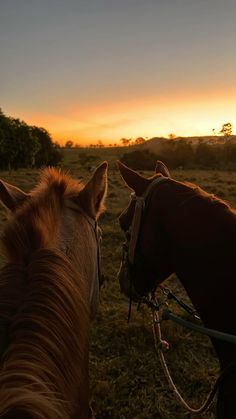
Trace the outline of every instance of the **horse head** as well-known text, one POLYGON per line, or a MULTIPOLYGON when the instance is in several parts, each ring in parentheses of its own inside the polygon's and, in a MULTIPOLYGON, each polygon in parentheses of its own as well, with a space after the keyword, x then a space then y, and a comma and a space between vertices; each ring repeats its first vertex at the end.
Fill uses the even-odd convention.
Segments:
POLYGON ((168 242, 161 223, 161 210, 159 215, 158 212, 158 192, 162 184, 170 179, 170 173, 164 163, 157 161, 155 174, 147 179, 118 161, 118 165, 121 175, 128 187, 132 190, 131 197, 128 207, 122 212, 119 218, 120 227, 125 234, 126 240, 123 246, 123 258, 118 276, 120 284, 121 292, 128 296, 132 293, 132 298, 136 299, 154 290, 161 281, 167 277, 173 272, 171 264, 170 252, 168 246, 168 242))
POLYGON ((51 168, 42 171, 39 184, 29 193, 25 193, 20 189, 1 180, 0 185, 0 198, 2 202, 11 212, 11 222, 7 225, 3 235, 3 248, 7 261, 17 263, 23 260, 29 261, 32 253, 41 248, 56 248, 69 257, 75 265, 79 265, 87 282, 87 286, 91 304, 91 311, 94 312, 98 301, 99 277, 99 244, 101 237, 97 221, 99 216, 102 211, 107 187, 107 163, 105 162, 98 167, 89 181, 84 185, 77 182, 70 177, 51 168))
POLYGON ((6 223, 1 239, 1 243, 7 264, 0 270, 0 302, 1 310, 0 353, 1 366, 0 383, 0 417, 9 418, 30 418, 41 417, 51 419, 87 418, 89 410, 89 389, 88 360, 90 319, 94 316, 98 302, 99 292, 99 253, 100 231, 97 224, 99 216, 103 210, 107 186, 107 163, 103 162, 96 170, 88 182, 84 185, 74 180, 69 176, 51 168, 43 169, 39 183, 28 194, 4 181, 0 181, 0 199, 10 212, 10 219, 6 223))

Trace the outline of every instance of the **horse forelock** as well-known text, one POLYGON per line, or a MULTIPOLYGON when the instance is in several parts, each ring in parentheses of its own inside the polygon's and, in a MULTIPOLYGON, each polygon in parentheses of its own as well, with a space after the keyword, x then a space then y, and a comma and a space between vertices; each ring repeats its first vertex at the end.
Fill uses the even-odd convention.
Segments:
POLYGON ((51 168, 42 170, 39 184, 32 190, 29 197, 12 216, 8 222, 2 235, 2 246, 4 254, 7 256, 7 260, 26 263, 30 254, 38 249, 45 247, 54 247, 54 240, 56 239, 59 222, 65 199, 77 196, 84 186, 74 180, 66 174, 51 168))
POLYGON ((39 184, 32 190, 32 195, 37 194, 41 191, 44 191, 51 188, 57 191, 58 195, 63 197, 68 197, 77 193, 83 188, 83 184, 78 182, 72 178, 66 173, 60 170, 61 169, 57 170, 53 168, 49 167, 44 169, 41 171, 39 184))

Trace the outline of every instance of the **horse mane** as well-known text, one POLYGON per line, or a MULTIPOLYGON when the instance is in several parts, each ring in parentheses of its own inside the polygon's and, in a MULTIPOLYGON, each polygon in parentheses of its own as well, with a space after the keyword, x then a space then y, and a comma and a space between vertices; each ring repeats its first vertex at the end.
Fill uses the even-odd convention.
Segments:
POLYGON ((51 168, 47 168, 41 171, 40 182, 31 192, 29 198, 18 208, 9 221, 1 237, 2 249, 8 260, 12 260, 22 262, 23 259, 27 264, 29 256, 38 249, 46 247, 53 247, 52 238, 56 236, 56 233, 59 226, 58 222, 65 200, 77 195, 84 186, 78 183, 66 174, 51 168))
POLYGON ((193 198, 199 198, 199 202, 200 202, 204 205, 208 206, 208 204, 213 204, 218 207, 231 209, 228 203, 222 199, 215 195, 204 190, 199 186, 190 182, 186 181, 182 182, 183 181, 179 181, 172 179, 168 179, 167 184, 171 187, 171 191, 172 195, 178 194, 178 199, 181 198, 181 204, 183 205, 189 201, 193 198))
POLYGON ((72 196, 82 187, 66 175, 59 173, 52 169, 47 169, 42 173, 40 185, 34 189, 29 198, 16 212, 5 228, 2 239, 2 245, 9 262, 0 270, 0 305, 1 309, 0 332, 1 347, 0 380, 0 417, 5 418, 69 419, 75 412, 74 401, 84 400, 87 389, 84 385, 86 370, 86 359, 84 359, 88 342, 89 313, 86 304, 85 285, 70 261, 62 252, 54 248, 50 240, 58 227, 59 215, 63 206, 63 199, 72 196))
POLYGON ((187 192, 190 196, 190 198, 193 193, 193 196, 199 197, 200 199, 203 198, 203 202, 205 201, 206 204, 211 203, 218 207, 231 209, 228 203, 222 199, 217 196, 202 189, 201 187, 186 181, 182 183, 188 188, 188 192, 187 192))
POLYGON ((157 210, 164 223, 169 234, 175 242, 182 246, 193 247, 204 246, 223 245, 224 241, 233 242, 236 231, 236 211, 228 205, 228 203, 214 195, 205 191, 198 186, 188 182, 181 182, 169 178, 156 189, 155 196, 155 205, 153 211, 153 217, 155 217, 155 211, 157 210))
POLYGON ((161 194, 162 198, 165 197, 165 202, 166 200, 171 211, 174 203, 177 208, 180 207, 184 210, 186 206, 189 210, 198 208, 196 209, 203 211, 214 211, 214 213, 227 211, 235 215, 235 211, 227 202, 211 193, 207 192, 200 187, 192 183, 186 181, 182 182, 170 178, 160 186, 161 190, 161 194))

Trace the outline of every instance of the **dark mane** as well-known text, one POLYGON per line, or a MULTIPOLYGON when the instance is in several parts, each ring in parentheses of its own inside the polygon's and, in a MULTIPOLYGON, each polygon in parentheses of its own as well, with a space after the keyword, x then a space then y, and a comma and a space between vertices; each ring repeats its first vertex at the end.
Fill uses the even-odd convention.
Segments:
POLYGON ((212 194, 207 193, 199 187, 190 183, 184 182, 179 182, 172 179, 169 179, 156 189, 154 196, 156 207, 161 218, 165 223, 167 230, 178 243, 187 246, 198 246, 204 242, 206 246, 226 240, 233 241, 236 233, 236 212, 224 201, 212 194), (175 222, 178 218, 178 223, 175 222))
MULTIPOLYGON (((175 186, 175 191, 181 196, 186 196, 186 202, 189 198, 190 199, 195 197, 200 199, 201 200, 203 205, 206 204, 207 206, 210 202, 210 204, 214 204, 216 206, 227 208, 229 209, 230 207, 227 202, 218 197, 213 194, 207 192, 200 187, 192 183, 186 181, 184 182, 179 182, 174 180, 170 180, 175 186)), ((183 201, 184 205, 185 201, 183 201)))

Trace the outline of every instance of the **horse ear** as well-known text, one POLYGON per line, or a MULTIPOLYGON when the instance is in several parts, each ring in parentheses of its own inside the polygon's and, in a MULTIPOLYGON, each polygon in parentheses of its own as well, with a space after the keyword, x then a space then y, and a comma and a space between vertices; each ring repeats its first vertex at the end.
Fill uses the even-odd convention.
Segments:
POLYGON ((83 189, 79 194, 78 198, 83 207, 90 216, 95 219, 104 211, 104 202, 106 197, 107 189, 107 173, 108 163, 105 161, 96 169, 91 179, 87 183, 83 189))
POLYGON ((29 197, 29 194, 27 194, 20 189, 8 183, 1 180, 0 181, 0 199, 2 202, 9 210, 14 211, 29 197))
POLYGON ((170 173, 167 167, 162 161, 158 160, 157 159, 155 170, 156 173, 159 173, 166 177, 171 177, 170 174, 170 173))
POLYGON ((129 187, 133 190, 134 190, 137 196, 141 196, 145 191, 150 181, 142 176, 119 161, 118 160, 117 164, 122 177, 127 185, 129 187))

